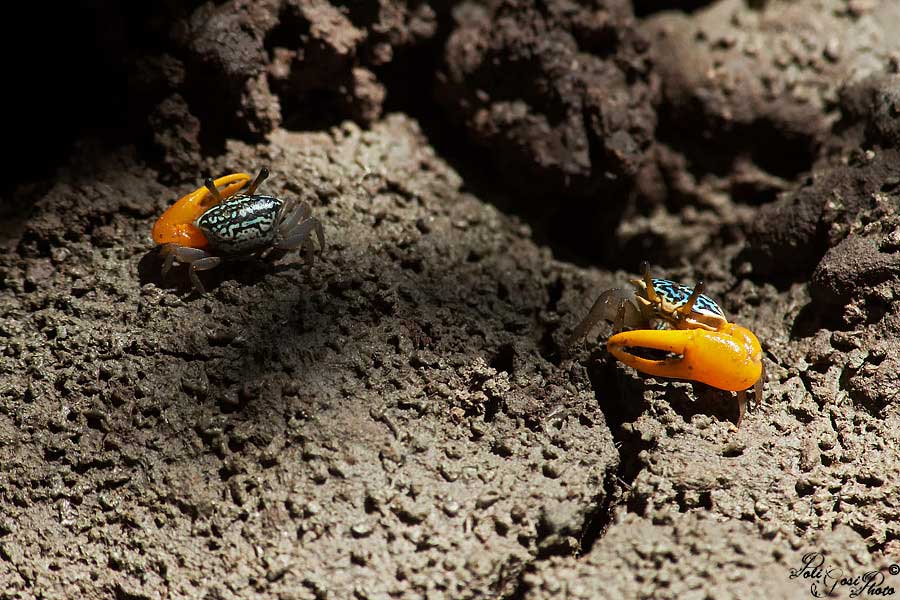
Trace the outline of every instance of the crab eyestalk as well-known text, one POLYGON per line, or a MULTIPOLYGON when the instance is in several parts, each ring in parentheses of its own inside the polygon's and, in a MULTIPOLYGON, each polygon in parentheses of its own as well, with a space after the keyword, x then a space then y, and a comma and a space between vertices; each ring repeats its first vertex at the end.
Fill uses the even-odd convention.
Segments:
POLYGON ((268 178, 269 172, 266 167, 262 167, 259 172, 257 176, 250 185, 246 191, 246 195, 253 195, 256 191, 256 190, 263 181, 268 178))
POLYGON ((659 299, 654 288, 653 281, 650 271, 649 261, 642 261, 641 266, 642 274, 644 282, 644 286, 647 299, 650 303, 657 304, 659 303, 659 299))
POLYGON ((214 200, 213 205, 220 204, 223 200, 223 198, 216 186, 215 182, 210 176, 205 181, 204 185, 206 189, 213 198, 214 200))
POLYGON ((678 309, 679 311, 686 315, 690 316, 691 313, 698 299, 702 294, 705 288, 705 284, 704 281, 700 280, 695 285, 691 294, 685 304, 685 305, 678 309))

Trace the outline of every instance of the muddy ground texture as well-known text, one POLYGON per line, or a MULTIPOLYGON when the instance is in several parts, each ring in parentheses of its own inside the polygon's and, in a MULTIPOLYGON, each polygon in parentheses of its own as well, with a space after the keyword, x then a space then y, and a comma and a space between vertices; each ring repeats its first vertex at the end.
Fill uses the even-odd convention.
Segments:
POLYGON ((113 147, 84 137, 50 178, 21 184, 4 207, 0 267, 0 596, 14 598, 689 598, 806 597, 821 580, 789 577, 811 551, 846 576, 881 570, 885 586, 900 587, 894 564, 900 562, 900 302, 900 7, 893 1, 824 0, 692 3, 694 12, 656 12, 659 3, 610 1, 575 8, 563 2, 416 5, 373 3, 371 10, 285 0, 195 5, 153 20, 138 11, 121 16, 155 52, 126 56, 134 98, 130 143, 113 147), (699 385, 643 377, 606 356, 601 326, 587 345, 566 349, 565 342, 600 290, 626 285, 641 259, 651 260, 658 275, 689 283, 702 278, 731 319, 755 331, 764 347, 768 378, 763 401, 735 432, 734 397, 699 385), (327 247, 311 264, 295 253, 271 262, 235 262, 202 275, 208 294, 193 294, 183 268, 163 277, 148 231, 168 203, 199 186, 201 177, 262 167, 272 172, 264 191, 309 202, 325 227, 327 247), (300 132, 328 111, 336 122, 300 132), (428 90, 416 96, 407 84, 414 75, 428 90))

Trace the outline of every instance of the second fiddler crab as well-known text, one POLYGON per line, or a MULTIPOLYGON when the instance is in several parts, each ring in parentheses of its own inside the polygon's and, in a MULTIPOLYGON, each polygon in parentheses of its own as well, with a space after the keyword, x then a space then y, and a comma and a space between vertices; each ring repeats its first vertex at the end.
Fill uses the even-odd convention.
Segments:
POLYGON ((648 375, 696 381, 724 390, 737 392, 739 409, 736 427, 743 421, 748 390, 752 388, 756 405, 761 401, 765 376, 760 343, 752 331, 728 321, 719 305, 704 293, 704 282, 698 282, 693 288, 668 280, 651 277, 648 262, 642 263, 642 279, 631 280, 636 289, 614 288, 600 294, 588 314, 576 327, 567 345, 571 346, 583 339, 602 319, 613 323, 614 334, 607 340, 607 349, 616 359, 648 375), (627 349, 650 349, 667 353, 666 357, 654 360, 631 353, 627 349))
POLYGON ((309 255, 313 252, 311 236, 315 232, 320 251, 324 248, 324 233, 322 223, 312 215, 308 202, 289 203, 273 196, 256 193, 258 187, 270 174, 264 166, 253 181, 248 173, 233 173, 214 180, 208 177, 204 186, 184 196, 169 207, 153 226, 152 238, 160 247, 160 254, 163 258, 163 277, 176 262, 189 265, 189 275, 195 290, 202 294, 205 290, 196 272, 212 269, 229 259, 252 257, 265 257, 276 251, 284 251, 306 247, 309 255))

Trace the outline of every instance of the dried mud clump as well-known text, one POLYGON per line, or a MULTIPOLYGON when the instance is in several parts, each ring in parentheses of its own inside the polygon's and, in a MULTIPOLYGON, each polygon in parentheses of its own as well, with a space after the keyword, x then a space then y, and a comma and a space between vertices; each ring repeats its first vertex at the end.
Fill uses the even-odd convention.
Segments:
POLYGON ((894 146, 898 137, 896 119, 890 119, 897 102, 892 91, 900 48, 894 32, 900 25, 900 5, 886 1, 854 4, 821 0, 789 3, 749 3, 725 0, 689 14, 669 11, 655 14, 642 22, 640 31, 649 41, 655 70, 661 81, 660 124, 652 161, 639 179, 640 216, 623 221, 617 235, 623 248, 667 262, 696 261, 712 246, 724 240, 749 238, 746 254, 756 276, 772 279, 807 280, 826 251, 844 238, 860 210, 872 206, 872 197, 892 168, 890 159, 875 153, 875 158, 844 159, 854 149, 894 146))
POLYGON ((808 277, 827 247, 820 217, 823 208, 817 199, 804 200, 806 192, 821 198, 818 190, 797 190, 757 214, 754 207, 775 201, 811 169, 827 172, 836 167, 823 158, 853 147, 850 138, 834 137, 834 130, 853 134, 857 147, 866 133, 883 140, 896 138, 890 116, 889 74, 895 70, 900 48, 895 32, 900 26, 900 4, 889 2, 850 3, 828 0, 747 3, 742 0, 723 0, 688 14, 673 11, 659 12, 641 21, 640 32, 648 40, 655 73, 660 80, 659 125, 651 159, 638 178, 637 217, 625 219, 615 235, 624 255, 639 254, 664 263, 702 260, 708 248, 729 239, 741 238, 749 226, 753 265, 760 276, 808 277))
POLYGON ((646 20, 641 31, 650 39, 654 63, 662 82, 664 105, 664 129, 668 127, 673 142, 709 171, 725 171, 731 162, 746 156, 770 174, 789 177, 809 168, 839 113, 835 110, 841 86, 885 71, 900 51, 900 41, 894 33, 900 26, 900 5, 894 2, 866 2, 852 8, 842 0, 771 3, 747 3, 742 0, 724 0, 690 16, 674 12, 662 13, 646 20), (687 137, 679 134, 688 130, 696 133, 687 137))
POLYGON ((547 193, 589 196, 605 184, 630 182, 642 163, 656 124, 652 102, 654 94, 644 40, 636 34, 629 3, 618 0, 600 0, 580 7, 562 2, 537 3, 527 0, 504 0, 487 6, 464 4, 454 12, 458 23, 446 46, 446 72, 439 75, 438 98, 455 121, 460 122, 475 143, 490 150, 505 182, 533 197, 547 193))
POLYGON ((860 153, 848 163, 821 167, 810 178, 807 184, 760 209, 757 219, 748 226, 748 247, 746 253, 757 275, 779 279, 807 279, 828 250, 863 227, 869 219, 877 219, 880 215, 879 206, 886 204, 891 187, 890 182, 900 183, 896 177, 897 151, 860 153))
POLYGON ((880 79, 873 85, 856 86, 845 95, 846 133, 843 143, 869 148, 850 151, 845 159, 824 159, 804 184, 761 208, 748 227, 748 243, 744 256, 750 260, 757 275, 782 280, 813 280, 812 291, 817 300, 827 306, 845 303, 856 286, 873 280, 871 270, 884 273, 884 268, 876 266, 891 260, 876 255, 894 252, 892 226, 896 219, 900 180, 897 174, 900 149, 878 145, 895 143, 890 122, 881 115, 890 111, 891 95, 875 93, 884 81, 880 79), (858 269, 857 275, 847 275, 847 268, 858 269), (857 236, 872 237, 864 244, 857 236), (858 260, 861 252, 868 257, 865 261, 858 260), (870 267, 861 266, 872 261, 870 267))
POLYGON ((846 138, 857 145, 884 147, 896 147, 900 146, 900 87, 900 76, 895 72, 874 75, 863 80, 849 84, 841 91, 841 104, 844 114, 843 124, 846 138))
POLYGON ((186 175, 198 161, 201 149, 221 149, 227 136, 259 140, 279 126, 306 127, 348 119, 369 125, 381 116, 387 92, 376 71, 385 68, 399 54, 435 36, 438 16, 428 4, 410 5, 389 1, 347 7, 325 1, 267 0, 261 2, 236 0, 220 4, 204 3, 190 13, 173 14, 142 24, 148 39, 155 39, 170 52, 157 54, 146 53, 133 60, 131 88, 141 100, 138 115, 150 115, 151 141, 168 170, 186 175))

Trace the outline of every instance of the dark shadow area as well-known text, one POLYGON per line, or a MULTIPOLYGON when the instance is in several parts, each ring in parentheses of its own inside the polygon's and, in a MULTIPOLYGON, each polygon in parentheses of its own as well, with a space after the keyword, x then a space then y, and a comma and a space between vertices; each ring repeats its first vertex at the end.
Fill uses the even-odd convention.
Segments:
MULTIPOLYGON (((292 266, 279 264, 258 257, 228 258, 215 269, 199 272, 198 275, 206 291, 211 293, 225 281, 234 281, 242 285, 255 285, 262 281, 266 275, 283 271, 292 268, 292 266)), ((163 260, 159 255, 159 245, 146 253, 138 262, 138 275, 141 285, 152 283, 161 289, 176 290, 180 293, 189 294, 194 291, 189 276, 189 265, 175 263, 164 278, 162 274, 163 260)))
POLYGON ((589 198, 568 196, 563 193, 547 194, 524 201, 509 185, 509 174, 501 174, 495 155, 488 149, 481 147, 469 140, 463 128, 452 121, 437 102, 421 102, 421 97, 401 93, 395 99, 394 88, 389 88, 387 111, 404 112, 418 121, 429 144, 462 177, 466 191, 495 206, 503 213, 517 217, 530 227, 535 244, 550 247, 557 259, 582 266, 622 267, 623 256, 615 251, 613 234, 627 206, 630 192, 625 186, 608 185, 589 198))
MULTIPOLYGON (((299 388, 296 395, 280 393, 269 388, 273 380, 305 382, 324 371, 342 370, 361 378, 375 377, 385 358, 373 350, 384 336, 401 351, 399 336, 407 337, 413 349, 408 359, 415 362, 418 349, 425 348, 448 355, 482 355, 490 367, 513 376, 519 374, 516 346, 508 342, 493 346, 488 340, 508 338, 506 326, 511 314, 519 314, 514 300, 472 303, 470 290, 478 289, 487 279, 512 290, 521 282, 498 262, 496 272, 462 270, 453 274, 429 264, 418 270, 406 269, 389 254, 368 264, 341 265, 339 277, 321 275, 316 266, 336 259, 327 252, 309 268, 298 257, 297 262, 273 263, 258 259, 237 260, 200 275, 209 295, 225 305, 252 306, 252 320, 217 326, 218 313, 210 314, 207 301, 192 290, 184 267, 176 267, 161 281, 157 252, 153 249, 142 258, 139 267, 140 281, 177 289, 183 301, 197 309, 197 321, 173 326, 173 337, 198 336, 209 341, 197 348, 208 355, 177 354, 180 359, 202 361, 209 379, 202 399, 218 414, 227 417, 225 432, 246 421, 265 431, 276 427, 297 410, 304 414, 327 408, 322 398, 312 399, 299 388), (445 309, 460 326, 477 332, 468 348, 455 339, 442 340, 427 316, 433 309, 445 309), (222 281, 237 281, 241 287, 262 283, 267 275, 273 275, 283 282, 260 286, 256 293, 238 299, 231 291, 219 292, 222 281), (403 286, 417 291, 415 298, 392 295, 384 291, 403 286)), ((483 407, 483 421, 492 422, 499 412, 508 410, 498 397, 490 397, 483 407)), ((529 422, 539 422, 548 408, 539 401, 528 406, 525 414, 515 414, 529 422)), ((405 408, 421 410, 417 403, 412 402, 405 408)), ((437 330, 444 329, 447 323, 438 323, 437 330)), ((186 416, 193 410, 184 404, 186 416)), ((218 453, 215 444, 206 449, 218 453)), ((494 263, 493 254, 484 261, 494 263)), ((198 401, 188 394, 189 403, 198 401)), ((193 429, 186 423, 183 432, 193 429)))
POLYGON ((613 519, 615 508, 625 502, 630 512, 641 512, 642 506, 633 505, 634 500, 628 492, 642 467, 639 457, 641 451, 651 449, 652 443, 643 441, 639 432, 622 426, 634 422, 644 410, 643 400, 630 402, 628 398, 642 398, 641 384, 633 379, 625 377, 616 360, 601 348, 591 353, 588 365, 588 375, 599 405, 605 417, 619 454, 619 463, 614 475, 608 476, 604 488, 607 492, 602 503, 588 514, 583 527, 581 541, 581 554, 587 554, 599 538, 603 536, 613 519))
POLYGON ((694 416, 699 414, 708 415, 733 424, 737 422, 739 414, 739 407, 736 393, 717 389, 702 383, 686 382, 691 384, 690 389, 682 386, 675 387, 670 385, 667 391, 667 400, 675 411, 688 423, 694 416))
MULTIPOLYGON (((419 123, 428 142, 440 157, 461 175, 466 191, 493 205, 506 214, 518 217, 529 226, 536 244, 551 247, 556 258, 580 265, 619 267, 621 257, 616 254, 612 235, 627 206, 630 192, 627 186, 612 179, 597 187, 596 193, 583 197, 569 196, 564 192, 527 189, 522 192, 516 190, 518 165, 499 165, 499 155, 471 140, 465 127, 454 120, 436 95, 441 93, 436 77, 445 66, 444 57, 445 46, 454 26, 448 5, 440 4, 436 7, 438 28, 436 34, 427 42, 399 52, 389 64, 372 69, 388 90, 383 113, 401 112, 411 116, 419 123)), ((592 162, 603 163, 604 157, 592 156, 592 162)), ((510 99, 518 98, 518 93, 512 93, 510 99)))
MULTIPOLYGON (((736 162, 743 158, 774 178, 771 182, 735 180, 729 192, 735 202, 758 206, 773 201, 783 189, 783 182, 795 181, 810 170, 818 150, 808 137, 785 130, 768 121, 760 121, 747 125, 732 125, 714 139, 707 139, 700 134, 707 125, 707 118, 693 118, 682 111, 675 114, 669 104, 663 104, 658 113, 657 140, 675 150, 688 159, 687 169, 699 180, 705 173, 724 178, 736 173, 736 162)), ((667 201, 672 208, 684 203, 678 198, 672 197, 667 201)))
POLYGON ((790 334, 790 339, 795 339, 806 338, 814 336, 817 331, 824 328, 839 330, 839 314, 832 311, 825 311, 818 307, 815 302, 809 302, 801 308, 791 325, 790 334))
MULTIPOLYGON (((273 93, 279 97, 283 128, 294 131, 307 131, 324 130, 337 125, 349 117, 352 108, 338 92, 340 88, 348 89, 353 85, 343 64, 333 64, 334 71, 333 76, 323 80, 323 74, 313 66, 305 64, 291 65, 292 71, 284 81, 269 77, 273 93)), ((279 49, 295 49, 299 41, 310 38, 309 23, 292 15, 290 8, 286 4, 281 11, 278 24, 266 35, 264 46, 270 57, 279 49)), ((335 57, 328 57, 330 64, 335 62, 335 57)), ((315 52, 315 46, 307 51, 315 52)))
MULTIPOLYGON (((642 468, 639 456, 641 451, 652 449, 652 443, 643 441, 640 432, 622 426, 637 420, 646 407, 642 399, 646 384, 643 378, 630 376, 617 361, 601 348, 591 354, 588 365, 588 374, 599 405, 605 416, 619 453, 620 460, 615 476, 604 485, 604 489, 619 493, 610 493, 598 507, 589 514, 585 521, 582 537, 582 554, 588 553, 596 541, 603 536, 614 516, 614 508, 624 502, 629 511, 641 514, 645 508, 639 499, 629 495, 628 491, 642 468)), ((672 379, 654 385, 655 389, 663 390, 672 408, 687 422, 696 414, 714 415, 721 419, 736 422, 739 412, 736 394, 719 390, 706 385, 692 382, 692 387, 671 385, 672 379)))
POLYGON ((801 308, 791 325, 791 339, 806 338, 814 336, 818 330, 826 326, 825 319, 827 315, 817 308, 814 302, 810 302, 801 308))
POLYGON ((128 48, 124 22, 109 15, 118 15, 113 0, 82 3, 58 3, 51 6, 20 3, 6 7, 5 20, 8 26, 0 47, 4 59, 4 81, 8 84, 5 96, 4 165, 6 176, 0 185, 3 202, 10 202, 9 193, 22 182, 46 179, 70 156, 76 141, 90 136, 115 143, 129 140, 126 115, 127 98, 126 69, 122 59, 128 48))
POLYGON ((633 0, 635 16, 639 18, 644 18, 659 12, 668 11, 678 11, 690 14, 699 10, 713 3, 715 0, 633 0))

